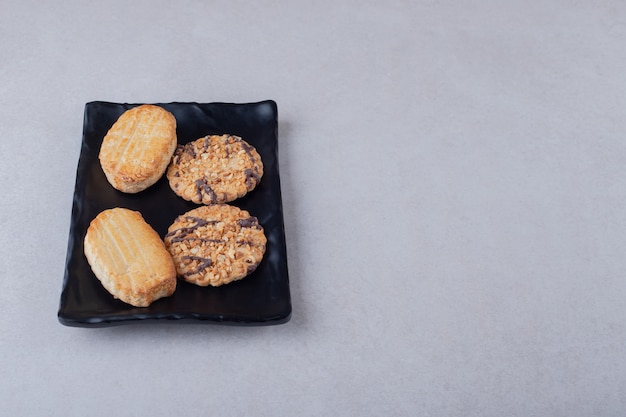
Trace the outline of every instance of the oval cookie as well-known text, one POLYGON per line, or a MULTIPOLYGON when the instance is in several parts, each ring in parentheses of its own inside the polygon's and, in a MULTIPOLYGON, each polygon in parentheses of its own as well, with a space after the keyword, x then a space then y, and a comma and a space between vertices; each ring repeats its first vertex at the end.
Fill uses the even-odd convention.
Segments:
POLYGON ((146 189, 158 181, 165 172, 177 145, 176 126, 176 121, 173 115, 161 107, 153 105, 141 105, 128 110, 122 114, 109 130, 103 140, 99 155, 101 165, 107 179, 112 186, 120 191, 128 193, 136 193, 146 189))
POLYGON ((238 136, 230 135, 210 135, 177 147, 171 163, 167 171, 167 176, 170 186, 175 193, 184 199, 199 204, 214 204, 227 203, 243 196, 254 189, 260 181, 263 174, 263 166, 261 158, 256 149, 238 136))
POLYGON ((173 262, 160 237, 145 221, 139 212, 121 208, 114 208, 99 213, 89 226, 84 241, 84 253, 95 275, 109 293, 128 304, 138 307, 146 307, 157 299, 171 295, 176 289, 176 272, 173 262))
POLYGON ((201 286, 219 286, 243 278, 253 272, 261 261, 265 252, 267 240, 257 218, 252 216, 246 211, 227 204, 215 204, 196 208, 178 217, 169 228, 164 240, 166 247, 173 259, 179 277, 191 283, 201 286))

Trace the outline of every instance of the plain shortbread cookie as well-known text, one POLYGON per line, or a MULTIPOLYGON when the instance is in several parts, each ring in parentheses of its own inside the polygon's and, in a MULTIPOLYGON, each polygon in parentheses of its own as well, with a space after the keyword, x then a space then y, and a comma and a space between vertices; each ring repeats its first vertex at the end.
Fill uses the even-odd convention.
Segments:
POLYGON ((146 307, 159 298, 170 296, 175 290, 177 281, 175 266, 159 235, 145 221, 139 212, 123 208, 112 208, 99 213, 89 226, 84 240, 84 253, 95 275, 109 293, 126 303, 138 307, 146 307))
POLYGON ((161 178, 165 171, 177 146, 176 123, 175 117, 169 112, 158 106, 145 104, 135 107, 124 112, 112 126, 104 138, 100 149, 99 158, 102 168, 109 183, 117 190, 128 193, 137 193, 151 186, 161 178))

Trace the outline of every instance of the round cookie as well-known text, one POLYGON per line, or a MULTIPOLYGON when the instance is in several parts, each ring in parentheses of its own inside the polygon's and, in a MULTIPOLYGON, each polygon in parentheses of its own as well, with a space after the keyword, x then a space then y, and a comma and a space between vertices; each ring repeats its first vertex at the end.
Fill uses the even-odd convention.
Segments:
POLYGON ((168 229, 164 239, 166 248, 173 258, 178 276, 188 282, 201 286, 219 286, 245 277, 254 271, 264 256, 267 240, 263 230, 256 217, 251 216, 248 212, 227 204, 213 204, 199 207, 179 216, 168 229))
POLYGON ((256 149, 238 136, 230 135, 210 135, 183 145, 178 145, 166 174, 171 188, 178 195, 184 199, 199 204, 216 204, 227 203, 243 196, 254 189, 260 181, 263 174, 263 166, 261 158, 256 149))

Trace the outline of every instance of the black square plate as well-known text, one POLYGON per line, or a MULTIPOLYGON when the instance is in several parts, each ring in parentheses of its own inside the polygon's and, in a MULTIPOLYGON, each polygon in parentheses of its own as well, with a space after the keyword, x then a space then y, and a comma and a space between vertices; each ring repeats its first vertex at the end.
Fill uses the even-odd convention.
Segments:
POLYGON ((240 325, 267 325, 287 322, 291 314, 291 306, 278 161, 277 126, 277 105, 272 101, 243 104, 219 103, 156 103, 175 115, 177 122, 178 143, 183 144, 210 134, 233 134, 243 138, 258 150, 264 165, 264 174, 259 185, 246 196, 230 203, 248 211, 259 219, 268 239, 265 256, 255 272, 244 279, 221 287, 199 287, 179 280, 175 293, 144 308, 133 307, 113 298, 102 286, 92 272, 83 252, 83 240, 89 223, 102 210, 115 207, 124 207, 141 212, 144 218, 163 238, 169 226, 177 216, 198 206, 175 195, 164 175, 155 185, 137 194, 125 194, 114 189, 108 182, 100 166, 98 158, 101 143, 108 130, 124 111, 139 104, 121 104, 105 102, 89 102, 85 107, 82 147, 78 163, 65 272, 58 314, 59 321, 64 325, 83 327, 101 327, 149 321, 199 322, 240 325))

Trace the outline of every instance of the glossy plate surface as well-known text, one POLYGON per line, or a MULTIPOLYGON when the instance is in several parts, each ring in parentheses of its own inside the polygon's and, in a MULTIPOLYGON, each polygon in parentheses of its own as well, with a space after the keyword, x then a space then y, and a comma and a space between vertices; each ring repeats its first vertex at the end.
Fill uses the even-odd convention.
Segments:
POLYGON ((217 103, 156 103, 172 113, 176 117, 178 142, 183 144, 210 134, 233 134, 243 138, 257 149, 263 160, 264 174, 259 185, 246 196, 230 203, 248 211, 259 219, 268 239, 265 256, 255 272, 242 280, 216 288, 195 286, 179 280, 176 291, 171 297, 158 300, 146 308, 133 307, 113 298, 102 286, 92 272, 83 252, 83 240, 89 223, 100 211, 114 207, 124 207, 141 212, 144 218, 163 238, 169 226, 177 216, 198 206, 179 197, 171 190, 165 175, 150 188, 137 194, 125 194, 114 189, 107 181, 99 163, 98 156, 101 143, 108 130, 124 111, 137 105, 102 102, 89 102, 85 107, 82 147, 78 163, 65 272, 58 314, 59 321, 64 325, 83 327, 101 327, 149 321, 198 322, 238 325, 264 325, 285 323, 291 316, 291 306, 278 160, 277 135, 277 105, 272 101, 243 104, 217 103))

